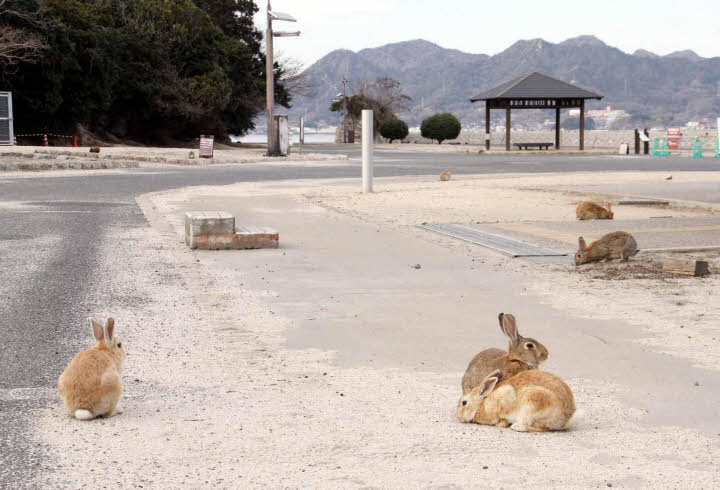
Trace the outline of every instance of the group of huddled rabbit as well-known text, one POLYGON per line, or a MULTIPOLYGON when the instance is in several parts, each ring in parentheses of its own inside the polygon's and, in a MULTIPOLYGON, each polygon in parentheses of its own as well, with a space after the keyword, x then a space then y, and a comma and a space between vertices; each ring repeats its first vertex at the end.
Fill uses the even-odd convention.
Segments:
POLYGON ((469 364, 462 380, 463 395, 458 402, 456 416, 462 423, 470 422, 504 428, 508 427, 517 431, 552 431, 565 429, 575 412, 575 405, 572 391, 562 379, 548 372, 537 369, 540 364, 548 358, 548 350, 534 339, 523 337, 519 334, 515 317, 510 314, 500 313, 498 318, 502 332, 509 338, 508 352, 495 348, 489 348, 476 355, 469 364))
MULTIPOLYGON (((587 246, 583 237, 579 237, 579 248, 574 257, 574 262, 576 266, 592 262, 614 259, 619 259, 626 261, 638 252, 637 243, 633 236, 626 232, 616 231, 607 234, 587 246)), ((576 218, 580 220, 603 219, 614 219, 610 202, 606 203, 606 208, 595 203, 585 201, 578 204, 576 210, 576 218)))

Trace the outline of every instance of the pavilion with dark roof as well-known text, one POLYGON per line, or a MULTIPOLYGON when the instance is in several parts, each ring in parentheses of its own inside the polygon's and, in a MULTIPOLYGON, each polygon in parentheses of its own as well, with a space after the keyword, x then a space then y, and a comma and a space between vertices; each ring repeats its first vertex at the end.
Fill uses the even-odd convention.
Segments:
POLYGON ((471 102, 486 101, 486 149, 490 150, 490 114, 492 109, 506 109, 506 151, 511 149, 511 138, 510 134, 512 109, 555 109, 556 118, 555 125, 555 148, 560 149, 560 109, 580 108, 580 126, 579 149, 584 151, 585 100, 590 99, 600 100, 604 96, 538 72, 532 72, 510 81, 502 84, 470 99, 471 102))

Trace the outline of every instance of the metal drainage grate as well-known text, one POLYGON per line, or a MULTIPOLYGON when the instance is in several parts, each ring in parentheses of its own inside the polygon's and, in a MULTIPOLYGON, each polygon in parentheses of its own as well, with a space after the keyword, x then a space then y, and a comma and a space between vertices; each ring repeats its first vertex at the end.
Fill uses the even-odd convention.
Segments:
POLYGON ((640 198, 634 198, 632 199, 622 199, 616 202, 619 205, 669 205, 669 201, 665 200, 656 199, 640 198))
POLYGON ((499 235, 485 232, 465 226, 459 225, 431 225, 420 225, 420 227, 434 232, 466 241, 489 248, 513 257, 542 257, 567 256, 568 253, 557 252, 539 247, 535 245, 499 235))

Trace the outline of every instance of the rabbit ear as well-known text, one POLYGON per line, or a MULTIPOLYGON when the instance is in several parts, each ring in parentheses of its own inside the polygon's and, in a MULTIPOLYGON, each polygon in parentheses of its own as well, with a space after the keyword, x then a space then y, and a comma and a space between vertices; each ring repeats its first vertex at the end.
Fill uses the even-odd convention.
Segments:
POLYGON ((103 339, 103 334, 104 330, 103 325, 90 318, 88 318, 88 320, 93 330, 93 334, 95 339, 98 341, 102 339, 103 339))
POLYGON ((503 314, 501 321, 501 328, 504 334, 514 343, 518 342, 518 332, 515 319, 513 315, 509 314, 503 314))
POLYGON ((113 337, 114 329, 114 318, 108 317, 105 324, 104 329, 104 336, 106 344, 109 347, 113 337))
POLYGON ((479 396, 484 397, 490 394, 495 387, 498 382, 498 377, 492 375, 500 371, 496 371, 485 378, 482 382, 478 388, 478 392, 479 396))
POLYGON ((579 246, 580 250, 586 250, 587 247, 585 241, 583 237, 579 237, 579 246))
POLYGON ((611 211, 612 209, 612 204, 611 202, 607 202, 606 205, 608 211, 611 211))

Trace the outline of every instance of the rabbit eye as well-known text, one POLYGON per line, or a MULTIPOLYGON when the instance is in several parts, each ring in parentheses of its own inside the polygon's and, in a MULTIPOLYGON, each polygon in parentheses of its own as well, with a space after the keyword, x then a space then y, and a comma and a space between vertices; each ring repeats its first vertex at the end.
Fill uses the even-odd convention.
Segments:
POLYGON ((120 342, 118 342, 117 346, 118 348, 122 348, 122 343, 120 342))
POLYGON ((462 403, 463 407, 464 406, 467 404, 467 400, 463 400, 462 403))
POLYGON ((530 343, 527 343, 525 346, 526 349, 533 349, 535 347, 534 344, 530 343))

